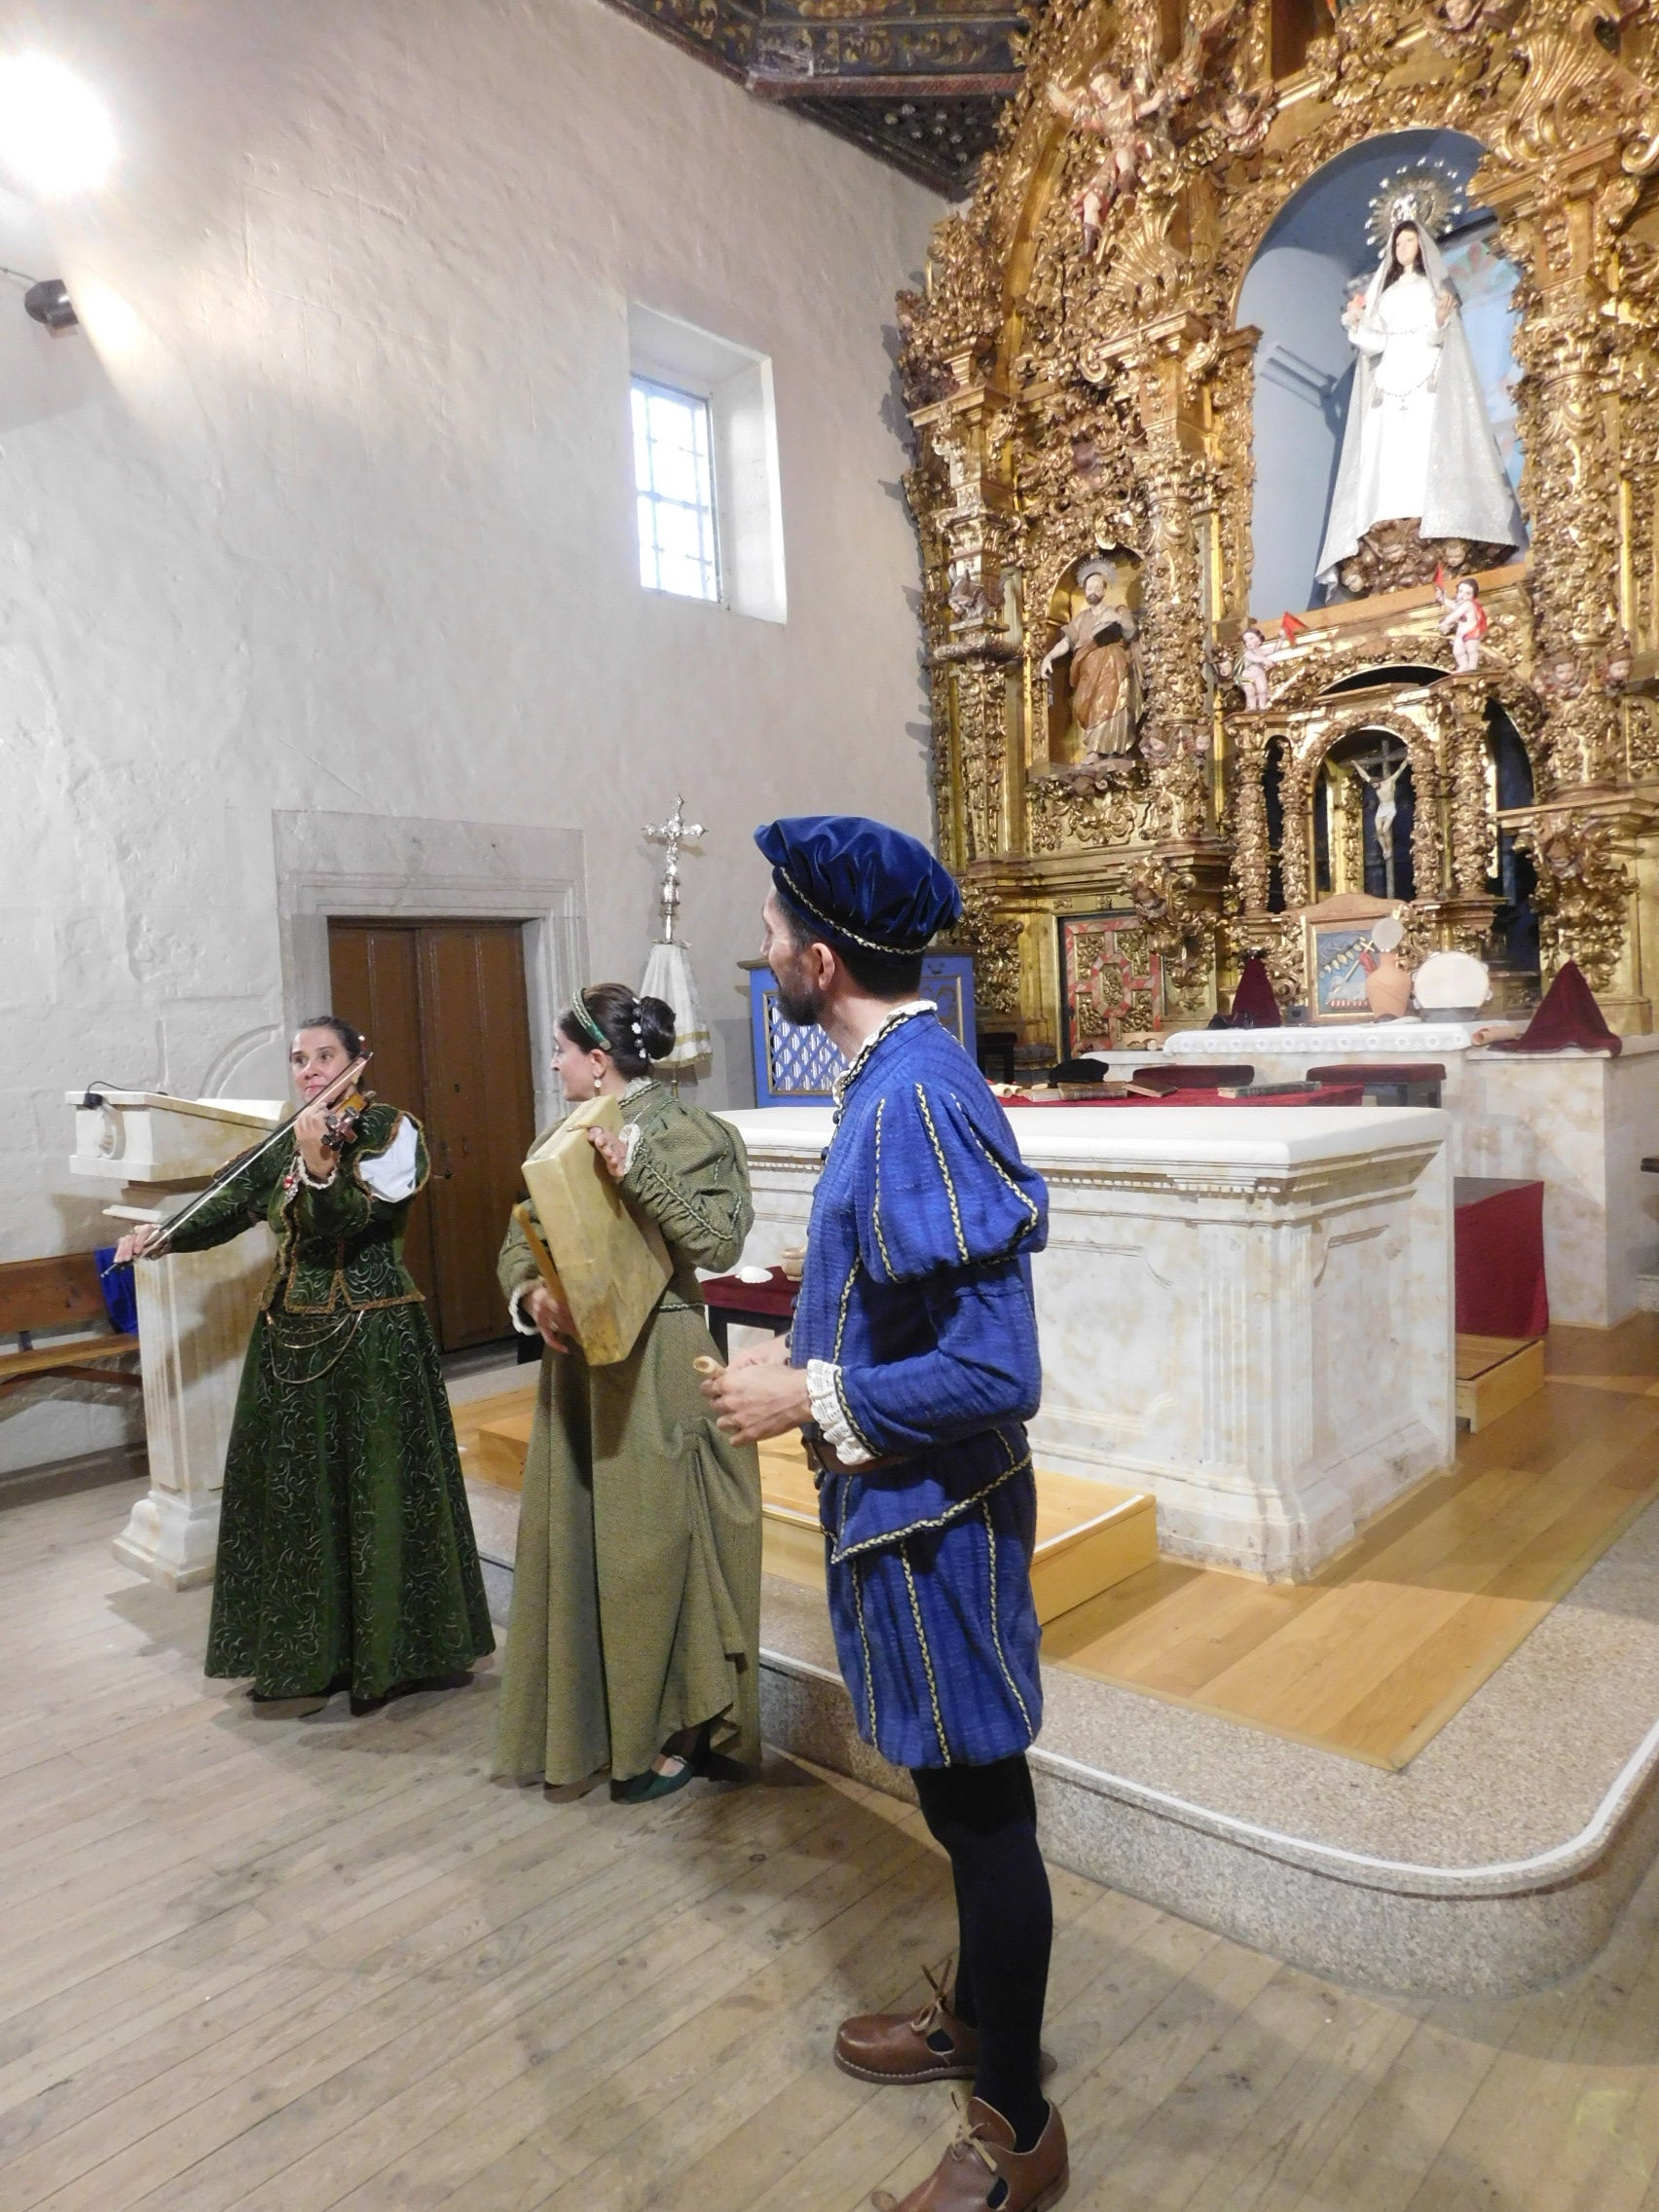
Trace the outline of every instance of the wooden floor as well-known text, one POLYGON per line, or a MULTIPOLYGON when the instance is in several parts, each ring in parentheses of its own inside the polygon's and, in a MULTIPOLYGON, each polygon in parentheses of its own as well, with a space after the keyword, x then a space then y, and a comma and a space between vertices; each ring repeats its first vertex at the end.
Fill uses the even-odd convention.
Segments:
MULTIPOLYGON (((842 2078, 827 2060, 834 2021, 849 2006, 907 2002, 950 1936, 944 1869, 902 1808, 776 1761, 762 1785, 736 1791, 702 1784, 654 1808, 554 1804, 484 1778, 494 1686, 408 1701, 354 1722, 344 1709, 259 1708, 198 1674, 206 1600, 140 1586, 108 1556, 133 1493, 122 1486, 0 1511, 0 2207, 55 2212, 854 2212, 873 2187, 906 2188, 933 2164, 951 2125, 946 2089, 876 2090, 842 2078)), ((1640 1893, 1603 1960, 1567 1987, 1510 2004, 1392 2003, 1342 1990, 1074 1877, 1056 1875, 1057 1937, 1047 2036, 1073 2148, 1075 2212, 1659 2212, 1659 1876, 1640 1893)))
POLYGON ((1584 1573, 1659 1490, 1659 1316, 1641 1314, 1612 1331, 1555 1329, 1548 1338, 1545 1389, 1473 1437, 1462 1436, 1454 1470, 1419 1487, 1307 1585, 1266 1585, 1242 1576, 1162 1561, 1047 1628, 1044 1656, 1090 1675, 1392 1769, 1405 1765, 1512 1652, 1541 1617, 1584 1573))
MULTIPOLYGON (((1475 1436, 1461 1435, 1455 1469, 1419 1487, 1309 1583, 1269 1585, 1245 1576, 1161 1560, 1046 1626, 1043 1651, 1050 1662, 1391 1770, 1405 1766, 1474 1693, 1659 1491, 1659 1316, 1641 1314, 1614 1331, 1555 1329, 1548 1338, 1545 1390, 1475 1436)), ((467 1472, 490 1475, 478 1448, 478 1429, 507 1416, 528 1422, 535 1383, 457 1407, 456 1421, 467 1472)))

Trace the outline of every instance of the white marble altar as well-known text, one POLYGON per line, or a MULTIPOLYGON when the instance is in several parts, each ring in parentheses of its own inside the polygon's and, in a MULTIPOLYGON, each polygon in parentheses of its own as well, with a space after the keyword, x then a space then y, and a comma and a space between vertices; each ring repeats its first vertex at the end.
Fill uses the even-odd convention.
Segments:
MULTIPOLYGON (((1014 1109, 1011 1113, 1023 1157, 1049 1181, 1051 1242, 1033 1263, 1045 1368, 1044 1402, 1031 1433, 1038 1463, 1155 1492, 1162 1550, 1280 1579, 1309 1575, 1397 1493, 1452 1457, 1455 1440, 1451 1202, 1445 1113, 1420 1109, 1092 1108, 1014 1109)), ((825 1110, 767 1109, 728 1115, 749 1148, 756 1219, 744 1259, 766 1265, 802 1236, 830 1119, 825 1110)))
MULTIPOLYGON (((263 1227, 214 1250, 139 1264, 135 1277, 150 1488, 113 1546, 121 1562, 175 1589, 212 1579, 224 1462, 244 1353, 272 1255, 270 1235, 263 1227)), ((122 1229, 168 1218, 226 1161, 258 1140, 279 1118, 278 1101, 181 1100, 155 1093, 110 1090, 97 1108, 84 1107, 80 1091, 65 1094, 77 1111, 71 1172, 120 1187, 122 1196, 106 1212, 122 1229)))
POLYGON ((1455 1022, 1403 1019, 1385 1023, 1328 1024, 1247 1031, 1192 1031, 1171 1033, 1163 1049, 1172 1061, 1248 1061, 1266 1082, 1301 1078, 1309 1066, 1345 1060, 1439 1062, 1447 1069, 1441 1103, 1450 1115, 1453 1174, 1542 1179, 1546 1272, 1553 1321, 1584 1326, 1612 1326, 1642 1304, 1641 1275, 1659 1269, 1659 1178, 1641 1176, 1641 1158, 1659 1151, 1659 1036, 1627 1036, 1619 1057, 1578 1052, 1515 1054, 1488 1050, 1483 1040, 1522 1030, 1516 1021, 1455 1022))

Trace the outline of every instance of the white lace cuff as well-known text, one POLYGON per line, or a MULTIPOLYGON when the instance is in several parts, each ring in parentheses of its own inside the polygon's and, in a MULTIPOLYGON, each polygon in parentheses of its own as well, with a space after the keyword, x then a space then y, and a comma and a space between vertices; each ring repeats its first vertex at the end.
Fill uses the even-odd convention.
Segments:
POLYGON ((338 1160, 327 1175, 321 1178, 313 1176, 303 1158, 296 1152, 295 1157, 299 1169, 301 1180, 309 1188, 314 1190, 323 1190, 331 1187, 336 1180, 339 1172, 339 1164, 338 1160))
POLYGON ((809 1359, 806 1372, 812 1416, 822 1435, 845 1466, 853 1467, 866 1462, 875 1456, 857 1433, 844 1403, 840 1386, 840 1370, 837 1364, 820 1359, 809 1359))
POLYGON ((631 1171, 642 1131, 640 1123, 632 1123, 624 1125, 619 1135, 624 1157, 624 1173, 631 1171))
POLYGON ((528 1281, 518 1286, 511 1294, 508 1303, 510 1319, 513 1327, 519 1334, 531 1337, 539 1337, 540 1332, 534 1323, 527 1322, 521 1310, 521 1303, 530 1290, 536 1286, 534 1281, 528 1281))

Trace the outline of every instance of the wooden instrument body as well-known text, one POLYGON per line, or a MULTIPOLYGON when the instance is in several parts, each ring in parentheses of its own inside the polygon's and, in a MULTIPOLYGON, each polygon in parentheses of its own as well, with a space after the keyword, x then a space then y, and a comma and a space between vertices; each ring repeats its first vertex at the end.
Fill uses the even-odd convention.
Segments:
POLYGON ((654 1224, 641 1221, 628 1206, 588 1134, 595 1126, 619 1135, 623 1124, 615 1097, 604 1095, 577 1106, 523 1164, 530 1204, 515 1210, 545 1281, 569 1309, 581 1350, 591 1366, 614 1364, 628 1356, 674 1270, 665 1242, 654 1224))

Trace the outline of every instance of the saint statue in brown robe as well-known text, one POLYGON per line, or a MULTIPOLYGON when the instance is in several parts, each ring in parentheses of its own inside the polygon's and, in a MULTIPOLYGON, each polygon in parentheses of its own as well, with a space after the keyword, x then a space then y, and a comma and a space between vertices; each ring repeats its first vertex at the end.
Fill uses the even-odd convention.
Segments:
POLYGON ((1136 618, 1129 607, 1107 596, 1114 572, 1106 562, 1089 562, 1078 571, 1087 603, 1069 621, 1042 663, 1042 676, 1051 680, 1058 659, 1069 654, 1072 713, 1082 732, 1084 756, 1120 756, 1133 752, 1142 713, 1141 660, 1136 618))

